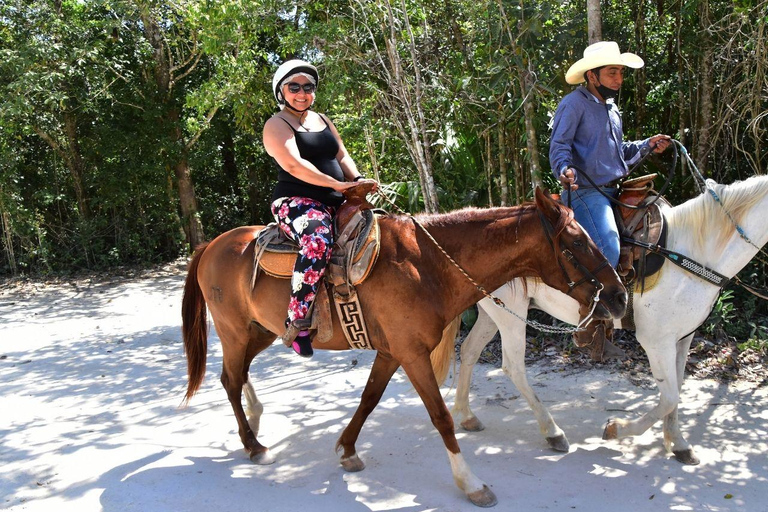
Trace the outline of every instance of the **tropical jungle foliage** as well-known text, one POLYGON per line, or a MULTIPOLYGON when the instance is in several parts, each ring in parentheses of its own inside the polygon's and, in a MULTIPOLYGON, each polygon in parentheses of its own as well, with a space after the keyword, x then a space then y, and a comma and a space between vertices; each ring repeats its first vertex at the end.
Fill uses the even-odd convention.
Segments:
MULTIPOLYGON (((559 99, 570 90, 563 75, 587 44, 586 0, 300 0, 4 0, 0 12, 0 275, 32 275, 164 261, 178 257, 201 241, 240 224, 269 222, 268 204, 276 173, 261 144, 261 127, 276 108, 269 89, 272 73, 281 60, 298 56, 316 62, 322 75, 316 108, 332 117, 362 172, 381 181, 401 207, 414 211, 519 203, 529 197, 536 184, 557 189, 548 167, 548 124, 559 99)), ((620 98, 627 138, 640 138, 666 132, 684 143, 704 175, 725 183, 768 171, 768 37, 768 0, 602 0, 602 36, 643 57, 647 67, 629 74, 620 98)), ((695 194, 692 178, 678 169, 669 197, 675 204, 695 194)), ((670 158, 659 158, 640 171, 665 171, 670 158)), ((759 283, 766 281, 762 263, 745 270, 759 283)), ((734 293, 714 313, 726 320, 734 293)), ((764 324, 740 327, 760 337, 764 324)))

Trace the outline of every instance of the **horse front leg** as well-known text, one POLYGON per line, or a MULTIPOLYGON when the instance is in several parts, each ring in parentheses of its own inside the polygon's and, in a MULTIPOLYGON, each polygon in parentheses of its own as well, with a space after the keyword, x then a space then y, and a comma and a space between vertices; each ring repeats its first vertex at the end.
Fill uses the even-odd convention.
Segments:
POLYGON ((432 422, 440 434, 446 447, 455 483, 467 496, 473 504, 483 507, 490 507, 496 504, 497 500, 494 494, 484 482, 474 475, 462 455, 455 435, 453 419, 440 393, 438 384, 431 365, 428 352, 424 351, 408 362, 403 364, 403 368, 427 409, 432 422))
POLYGON ((340 462, 343 468, 349 472, 355 472, 363 470, 365 465, 356 452, 355 444, 363 425, 367 418, 379 402, 388 384, 400 364, 390 356, 377 353, 371 371, 370 376, 362 394, 361 401, 350 422, 341 435, 336 444, 336 452, 343 448, 343 453, 340 462))
MULTIPOLYGON (((479 303, 482 309, 488 308, 487 313, 501 333, 502 345, 502 368, 505 373, 512 381, 526 401, 536 417, 540 430, 550 447, 555 451, 568 452, 570 447, 567 439, 563 431, 556 423, 548 410, 528 382, 525 365, 526 333, 526 326, 524 322, 498 307, 489 299, 485 299, 479 303)), ((507 304, 509 308, 522 318, 526 317, 531 299, 514 296, 508 286, 497 292, 507 304)))
POLYGON ((672 412, 678 406, 680 387, 678 380, 676 349, 677 343, 667 343, 657 340, 651 343, 644 342, 639 336, 638 339, 648 356, 653 376, 659 389, 659 403, 637 420, 610 419, 605 428, 602 439, 617 439, 641 434, 657 422, 672 412))
MULTIPOLYGON (((469 395, 473 370, 484 348, 492 339, 498 330, 495 324, 483 307, 478 307, 478 316, 474 325, 461 345, 460 358, 461 362, 460 366, 455 400, 452 412, 458 419, 462 428, 468 431, 481 431, 485 428, 483 424, 475 415, 470 408, 469 395)), ((478 304, 482 305, 483 301, 478 304)))
POLYGON ((500 328, 502 343, 502 368, 523 396, 536 417, 541 432, 552 450, 562 452, 569 452, 570 446, 564 432, 555 422, 549 411, 533 390, 527 380, 525 364, 525 351, 526 345, 525 326, 522 322, 516 321, 519 325, 512 329, 500 328))
MULTIPOLYGON (((693 449, 683 435, 679 426, 678 411, 678 406, 676 405, 672 412, 665 416, 663 424, 664 444, 667 451, 671 451, 679 462, 688 465, 697 465, 701 462, 694 453, 693 449)), ((677 346, 677 368, 678 390, 681 391, 685 375, 685 368, 694 333, 678 341, 677 346)))

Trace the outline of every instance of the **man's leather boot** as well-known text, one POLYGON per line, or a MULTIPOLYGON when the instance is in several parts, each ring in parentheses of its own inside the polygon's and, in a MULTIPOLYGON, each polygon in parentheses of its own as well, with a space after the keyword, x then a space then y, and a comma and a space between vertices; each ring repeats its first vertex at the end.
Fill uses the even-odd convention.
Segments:
POLYGON ((587 324, 582 331, 575 333, 573 337, 575 345, 580 348, 590 348, 590 358, 598 363, 611 358, 623 359, 626 355, 623 350, 612 343, 613 331, 613 324, 611 320, 600 320, 594 319, 587 324))

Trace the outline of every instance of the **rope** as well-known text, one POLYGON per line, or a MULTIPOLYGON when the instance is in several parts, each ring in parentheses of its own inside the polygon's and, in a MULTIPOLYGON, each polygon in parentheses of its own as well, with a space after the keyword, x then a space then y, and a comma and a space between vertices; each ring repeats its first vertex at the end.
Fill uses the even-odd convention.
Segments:
POLYGON ((596 293, 590 313, 574 328, 569 328, 545 325, 533 320, 529 320, 509 309, 501 299, 489 292, 464 271, 462 267, 445 251, 424 226, 419 223, 413 215, 402 210, 381 191, 377 189, 377 192, 382 199, 399 213, 406 216, 410 217, 414 224, 420 228, 442 253, 460 272, 483 296, 492 300, 494 304, 522 321, 527 325, 539 331, 556 334, 572 334, 583 330, 583 326, 591 320, 595 309, 599 301, 600 290, 596 293))

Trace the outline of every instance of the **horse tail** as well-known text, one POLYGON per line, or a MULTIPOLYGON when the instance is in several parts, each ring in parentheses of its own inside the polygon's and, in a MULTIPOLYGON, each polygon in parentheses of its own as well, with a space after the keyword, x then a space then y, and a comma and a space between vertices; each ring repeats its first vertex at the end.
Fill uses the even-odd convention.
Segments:
POLYGON ((430 355, 432 366, 438 385, 442 385, 446 379, 449 371, 455 360, 455 341, 461 322, 461 317, 457 316, 443 331, 443 335, 440 342, 430 355))
POLYGON ((187 391, 183 403, 187 403, 201 386, 204 376, 206 367, 208 327, 206 303, 197 276, 201 258, 208 244, 206 242, 198 246, 188 267, 188 273, 185 283, 182 304, 182 330, 184 345, 184 349, 187 359, 188 383, 187 391))

